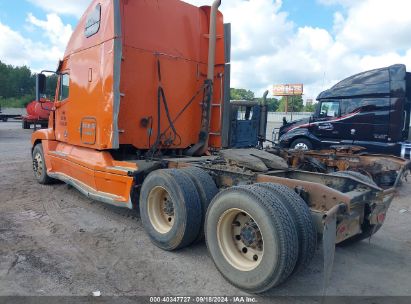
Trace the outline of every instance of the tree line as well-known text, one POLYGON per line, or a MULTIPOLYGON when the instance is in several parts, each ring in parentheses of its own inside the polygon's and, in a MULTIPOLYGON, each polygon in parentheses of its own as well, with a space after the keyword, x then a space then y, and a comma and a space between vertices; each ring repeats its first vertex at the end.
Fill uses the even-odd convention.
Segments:
MULTIPOLYGON (((35 99, 35 74, 26 66, 17 67, 10 65, 8 65, 0 61, 0 105, 3 107, 14 107, 18 108, 25 107, 30 102, 35 99)), ((47 97, 53 99, 54 99, 55 92, 57 81, 57 77, 54 75, 47 78, 47 97)))
MULTIPOLYGON (((314 112, 315 108, 315 104, 310 104, 304 105, 303 101, 302 96, 289 96, 288 99, 288 112, 314 112)), ((231 100, 254 100, 256 99, 260 101, 263 98, 255 98, 254 92, 245 89, 241 89, 231 88, 230 92, 230 96, 231 100)), ((279 99, 275 98, 267 98, 268 111, 273 112, 285 112, 286 100, 286 96, 279 99)))

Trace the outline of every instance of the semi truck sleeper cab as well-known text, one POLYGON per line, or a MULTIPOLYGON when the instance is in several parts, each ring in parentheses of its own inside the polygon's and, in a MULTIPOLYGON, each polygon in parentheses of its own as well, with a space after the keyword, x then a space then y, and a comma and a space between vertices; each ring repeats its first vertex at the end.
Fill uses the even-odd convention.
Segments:
MULTIPOLYGON (((58 83, 48 128, 34 132, 32 136, 33 170, 38 183, 48 184, 57 179, 68 183, 92 199, 120 207, 139 209, 141 223, 155 246, 169 251, 183 248, 205 239, 211 257, 221 274, 232 284, 249 292, 260 293, 280 284, 291 275, 309 264, 316 250, 317 234, 323 234, 325 256, 331 257, 336 243, 365 239, 375 233, 382 224, 396 188, 409 163, 402 159, 386 158, 383 166, 396 180, 384 190, 368 176, 349 171, 332 174, 294 170, 284 158, 251 146, 261 146, 266 134, 267 104, 241 101, 230 103, 230 26, 224 23, 222 14, 218 11, 221 1, 215 0, 211 6, 197 7, 178 0, 93 0, 81 19, 70 40, 63 59, 57 67, 58 83)), ((36 89, 38 98, 45 92, 45 74, 38 74, 36 89)), ((360 168, 368 171, 373 158, 362 158, 360 168)))
POLYGON ((406 72, 406 66, 399 64, 388 67, 364 72, 350 77, 338 83, 330 89, 323 92, 317 97, 318 105, 316 111, 312 117, 288 123, 282 126, 279 132, 279 142, 281 146, 287 148, 318 149, 328 148, 333 145, 355 145, 364 147, 368 152, 397 155, 410 159, 411 143, 407 141, 409 137, 411 94, 411 73, 406 72))

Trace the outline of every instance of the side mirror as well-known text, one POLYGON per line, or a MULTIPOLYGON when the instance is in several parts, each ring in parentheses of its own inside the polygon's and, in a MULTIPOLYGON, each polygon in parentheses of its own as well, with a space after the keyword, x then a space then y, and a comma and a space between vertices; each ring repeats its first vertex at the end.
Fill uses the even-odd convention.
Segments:
POLYGON ((46 92, 46 75, 42 74, 37 74, 36 77, 36 101, 41 102, 41 98, 43 94, 44 96, 46 92))

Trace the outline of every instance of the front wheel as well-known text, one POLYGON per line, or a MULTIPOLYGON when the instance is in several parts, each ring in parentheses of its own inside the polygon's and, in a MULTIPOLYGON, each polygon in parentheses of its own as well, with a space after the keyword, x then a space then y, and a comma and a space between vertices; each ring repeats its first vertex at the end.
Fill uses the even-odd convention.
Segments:
POLYGON ((51 184, 53 180, 53 179, 48 176, 47 173, 47 168, 43 151, 42 144, 40 143, 35 146, 33 150, 32 157, 33 165, 33 169, 36 180, 41 184, 51 184))
POLYGON ((290 146, 291 149, 302 150, 311 150, 313 149, 313 145, 310 140, 309 140, 305 138, 299 138, 295 140, 294 140, 290 146))

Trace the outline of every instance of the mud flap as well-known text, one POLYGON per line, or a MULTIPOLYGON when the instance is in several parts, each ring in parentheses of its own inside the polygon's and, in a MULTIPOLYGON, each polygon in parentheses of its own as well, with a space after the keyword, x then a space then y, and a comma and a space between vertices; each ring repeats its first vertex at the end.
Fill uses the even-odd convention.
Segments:
POLYGON ((378 226, 379 225, 374 225, 371 233, 370 234, 369 239, 368 237, 368 241, 369 245, 371 243, 371 239, 373 235, 377 232, 378 226))
POLYGON ((341 204, 336 206, 329 210, 323 220, 323 226, 324 224, 323 233, 323 256, 324 260, 323 281, 323 296, 325 296, 331 277, 332 272, 335 253, 336 234, 337 218, 337 214, 345 209, 345 205, 341 204))
POLYGON ((326 290, 328 286, 331 276, 333 265, 335 252, 336 230, 336 216, 335 214, 331 216, 327 216, 324 223, 323 236, 323 256, 324 260, 323 281, 323 295, 326 295, 326 290))

